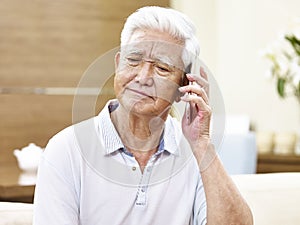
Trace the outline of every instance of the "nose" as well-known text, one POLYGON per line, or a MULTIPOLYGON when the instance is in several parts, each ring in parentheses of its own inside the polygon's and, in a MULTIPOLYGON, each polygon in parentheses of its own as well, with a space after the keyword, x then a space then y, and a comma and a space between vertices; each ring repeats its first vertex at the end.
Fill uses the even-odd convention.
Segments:
POLYGON ((152 63, 150 62, 145 61, 140 67, 139 72, 138 70, 137 74, 134 80, 142 85, 151 86, 153 85, 153 78, 152 63))

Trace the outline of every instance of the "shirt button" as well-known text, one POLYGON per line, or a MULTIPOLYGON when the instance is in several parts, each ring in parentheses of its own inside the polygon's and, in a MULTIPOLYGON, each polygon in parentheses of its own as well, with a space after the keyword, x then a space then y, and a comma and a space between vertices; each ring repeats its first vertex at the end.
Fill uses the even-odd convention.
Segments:
POLYGON ((134 167, 133 165, 132 170, 135 171, 136 169, 135 165, 134 167))

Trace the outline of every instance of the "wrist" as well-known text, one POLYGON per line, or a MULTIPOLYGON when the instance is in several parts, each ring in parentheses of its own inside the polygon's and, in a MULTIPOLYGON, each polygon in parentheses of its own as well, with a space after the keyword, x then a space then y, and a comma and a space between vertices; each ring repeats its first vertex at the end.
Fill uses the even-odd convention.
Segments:
POLYGON ((214 145, 211 142, 209 138, 205 138, 197 143, 196 145, 192 146, 193 153, 197 161, 199 168, 200 172, 202 172, 206 170, 213 162, 214 160, 217 156, 214 145))
POLYGON ((196 152, 200 154, 200 155, 205 153, 206 150, 208 145, 211 144, 211 140, 210 137, 203 137, 199 138, 196 142, 192 143, 190 143, 191 147, 194 153, 195 152, 196 152))

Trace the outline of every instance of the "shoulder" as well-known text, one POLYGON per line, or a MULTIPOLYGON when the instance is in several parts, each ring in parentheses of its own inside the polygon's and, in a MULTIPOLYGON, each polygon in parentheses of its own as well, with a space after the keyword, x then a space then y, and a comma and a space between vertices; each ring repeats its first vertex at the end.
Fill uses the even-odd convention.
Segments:
POLYGON ((78 152, 78 139, 80 139, 82 135, 85 138, 87 131, 92 126, 94 126, 94 118, 92 118, 76 124, 75 124, 65 128, 56 134, 51 138, 50 139, 46 147, 43 155, 46 159, 50 161, 54 161, 58 159, 58 158, 63 159, 69 158, 71 157, 73 158, 78 152))
POLYGON ((67 127, 60 131, 52 137, 50 138, 49 142, 54 142, 63 144, 72 144, 75 140, 77 135, 84 135, 85 132, 87 132, 87 129, 95 129, 95 117, 88 119, 78 123, 72 125, 67 127))

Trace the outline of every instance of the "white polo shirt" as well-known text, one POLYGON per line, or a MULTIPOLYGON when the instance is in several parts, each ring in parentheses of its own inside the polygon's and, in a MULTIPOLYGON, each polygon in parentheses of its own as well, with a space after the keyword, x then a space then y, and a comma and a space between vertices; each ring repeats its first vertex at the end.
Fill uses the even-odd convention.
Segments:
POLYGON ((110 118, 110 114, 118 105, 117 100, 111 100, 105 107, 98 116, 67 128, 57 134, 49 141, 42 158, 38 172, 38 178, 35 191, 34 208, 34 225, 111 225, 193 225, 206 223, 206 204, 204 190, 197 163, 182 133, 178 121, 170 117, 166 120, 164 132, 158 152, 153 155, 142 173, 136 160, 125 148, 110 118))

